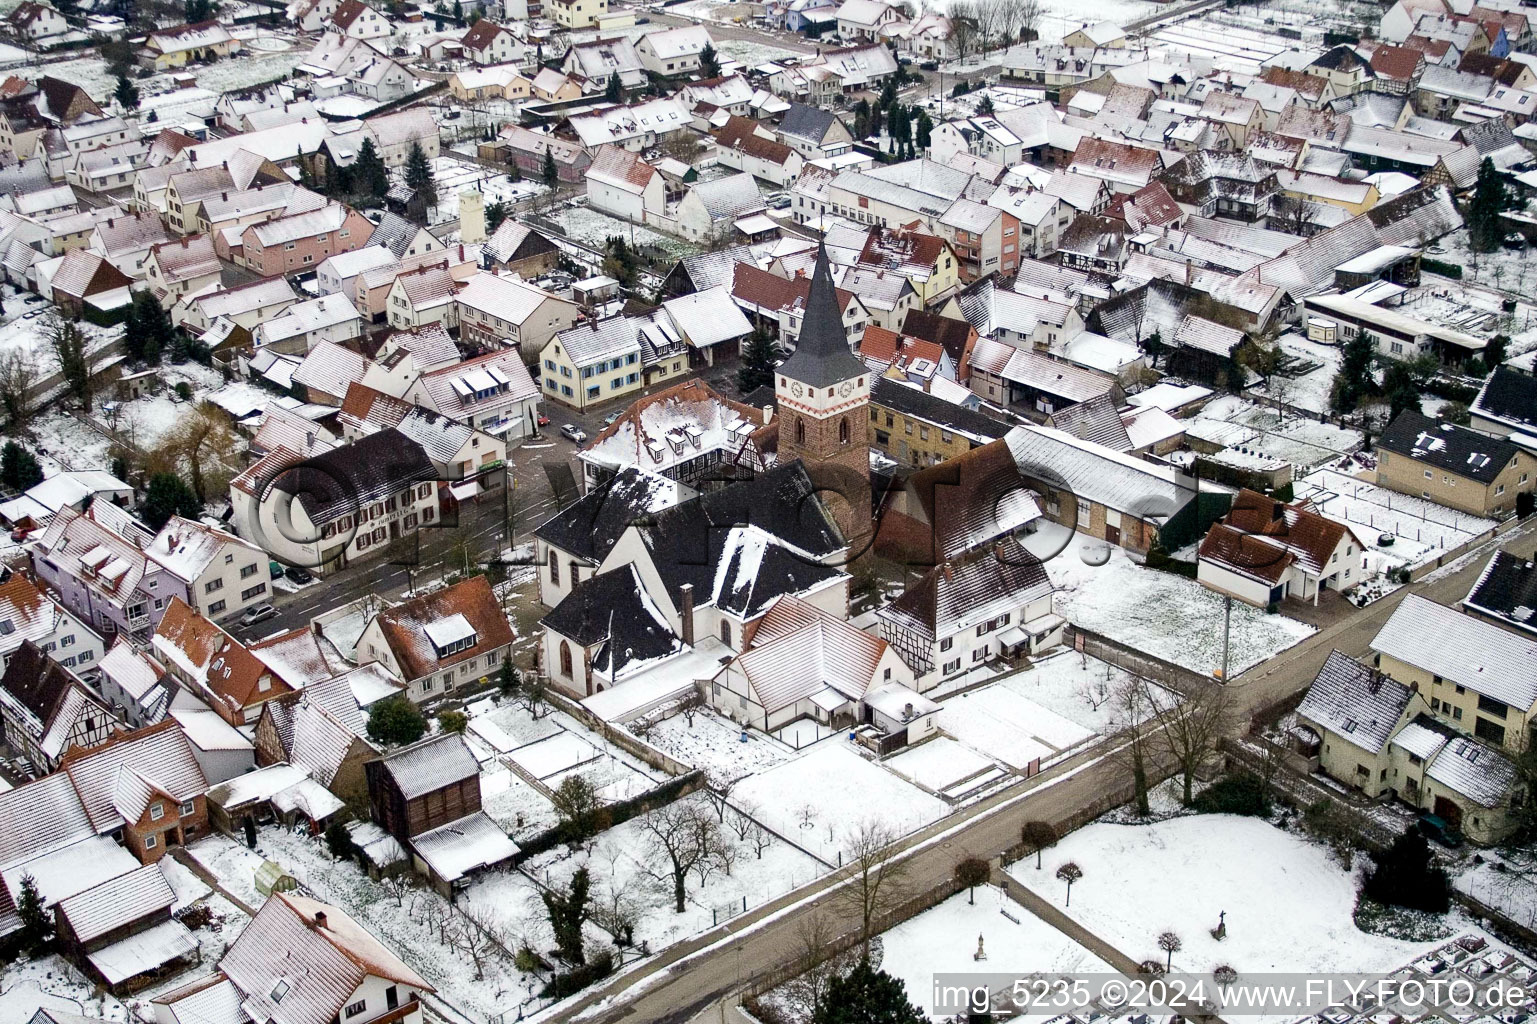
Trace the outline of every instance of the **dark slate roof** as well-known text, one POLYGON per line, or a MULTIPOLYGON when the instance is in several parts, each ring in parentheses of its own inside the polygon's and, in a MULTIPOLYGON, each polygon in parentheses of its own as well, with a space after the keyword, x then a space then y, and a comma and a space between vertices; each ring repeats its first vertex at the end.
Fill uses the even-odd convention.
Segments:
POLYGON ((1372 668, 1337 651, 1332 651, 1318 673, 1297 710, 1297 714, 1314 722, 1368 752, 1376 752, 1385 744, 1412 696, 1409 688, 1372 668))
POLYGON ((417 225, 392 212, 386 211, 369 237, 366 245, 382 245, 390 250, 397 259, 404 256, 410 244, 420 229, 417 225))
MULTIPOLYGON (((832 554, 846 544, 821 501, 816 498, 812 481, 799 460, 772 468, 756 477, 698 497, 656 515, 654 525, 643 530, 643 537, 653 562, 675 607, 680 605, 683 584, 692 585, 696 607, 710 601, 722 573, 729 574, 729 587, 738 586, 742 566, 741 527, 753 526, 816 559, 832 554)), ((767 554, 754 586, 748 588, 741 601, 727 600, 728 607, 739 610, 745 600, 760 608, 779 593, 799 591, 837 574, 835 570, 794 557, 788 560, 767 554)), ((723 579, 721 593, 732 593, 723 579)))
POLYGON ((979 443, 997 439, 1007 433, 1009 427, 987 416, 886 377, 876 377, 871 396, 872 403, 952 430, 969 436, 979 443))
POLYGON ((1537 432, 1537 378, 1506 365, 1499 365, 1483 387, 1472 408, 1475 413, 1481 412, 1502 419, 1531 425, 1537 432))
POLYGON ((825 244, 819 243, 817 259, 807 300, 802 329, 794 352, 778 368, 779 374, 813 387, 824 387, 867 375, 870 371, 850 349, 832 279, 825 244))
POLYGON ((1102 394, 1054 413, 1048 419, 1049 425, 1079 438, 1122 452, 1129 451, 1133 446, 1126 428, 1110 395, 1102 394))
POLYGON ((957 366, 961 365, 967 341, 971 332, 971 325, 966 321, 915 308, 909 311, 902 325, 901 334, 933 342, 942 346, 957 366))
POLYGON ((1533 560, 1499 550, 1489 562, 1480 578, 1465 599, 1463 604, 1537 633, 1537 567, 1533 560))
POLYGON ((538 528, 536 537, 566 552, 596 564, 601 562, 631 523, 651 521, 654 512, 667 502, 666 495, 677 486, 654 474, 643 473, 633 467, 625 467, 610 480, 593 489, 538 528))
POLYGON ((12 654, 0 683, 0 688, 8 692, 23 706, 35 715, 45 728, 75 681, 71 674, 45 655, 32 641, 27 640, 12 654))
POLYGON ((1382 449, 1487 485, 1493 481, 1518 453, 1518 448, 1508 440, 1495 438, 1464 427, 1431 419, 1411 410, 1404 410, 1388 427, 1377 443, 1382 449))
POLYGON ((790 109, 785 114, 780 125, 781 132, 821 142, 837 119, 831 111, 797 102, 792 102, 790 109))
POLYGON ((671 631, 659 611, 644 595, 644 587, 631 562, 621 568, 593 577, 578 584, 559 605, 544 617, 541 624, 584 647, 601 645, 592 658, 595 669, 612 675, 621 672, 632 663, 665 657, 681 650, 681 642, 671 631))
POLYGON ((1002 606, 1014 607, 1052 593, 1053 588, 1044 566, 1036 557, 1011 538, 998 548, 977 551, 962 561, 938 564, 879 613, 879 617, 911 630, 931 641, 960 622, 989 618, 1003 610, 1002 606))
POLYGON ((1326 52, 1314 61, 1309 67, 1322 68, 1332 70, 1349 70, 1359 67, 1370 69, 1370 64, 1353 48, 1346 45, 1338 45, 1326 52))
POLYGON ((318 526, 354 511, 362 504, 379 500, 404 488, 407 483, 437 479, 437 474, 421 446, 394 428, 387 428, 353 442, 295 464, 279 474, 274 483, 278 489, 293 495, 312 523, 318 526))

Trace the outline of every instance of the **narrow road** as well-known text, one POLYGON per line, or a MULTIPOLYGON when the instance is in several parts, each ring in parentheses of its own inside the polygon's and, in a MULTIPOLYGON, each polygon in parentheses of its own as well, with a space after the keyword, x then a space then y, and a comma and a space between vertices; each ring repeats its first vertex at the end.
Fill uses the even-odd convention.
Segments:
MULTIPOLYGON (((825 915, 840 933, 858 927, 854 909, 833 894, 850 873, 846 868, 699 936, 676 945, 541 1016, 546 1019, 582 1017, 605 1024, 622 1020, 682 1024, 709 1008, 713 1020, 725 997, 742 989, 744 980, 770 973, 800 953, 799 925, 808 914, 825 915)), ((1130 797, 1129 772, 1106 752, 1114 738, 1008 790, 915 833, 902 842, 907 884, 913 893, 949 885, 955 864, 969 855, 989 859, 1018 843, 1021 825, 1028 820, 1073 821, 1086 810, 1106 809, 1130 797)), ((1530 553, 1537 530, 1536 518, 1480 548, 1455 569, 1443 569, 1438 578, 1405 587, 1237 677, 1231 682, 1240 730, 1246 728, 1249 715, 1307 687, 1332 649, 1359 656, 1408 592, 1451 605, 1464 597, 1495 548, 1530 553)))

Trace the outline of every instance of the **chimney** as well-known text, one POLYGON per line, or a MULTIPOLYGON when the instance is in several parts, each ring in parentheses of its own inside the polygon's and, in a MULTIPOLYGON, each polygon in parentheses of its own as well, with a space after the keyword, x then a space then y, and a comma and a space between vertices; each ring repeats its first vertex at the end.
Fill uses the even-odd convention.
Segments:
POLYGON ((762 409, 763 423, 768 424, 771 420, 773 413, 773 406, 769 404, 765 404, 762 409))
POLYGON ((315 929, 322 929, 326 927, 327 923, 327 916, 325 912, 317 910, 314 914, 313 922, 315 929))
POLYGON ((685 645, 691 648, 694 644, 694 630, 693 623, 694 603, 693 584, 683 584, 680 589, 680 613, 682 640, 685 645))
POLYGON ((1193 260, 1187 256, 1185 263, 1185 285, 1190 286, 1192 281, 1193 273, 1193 260))

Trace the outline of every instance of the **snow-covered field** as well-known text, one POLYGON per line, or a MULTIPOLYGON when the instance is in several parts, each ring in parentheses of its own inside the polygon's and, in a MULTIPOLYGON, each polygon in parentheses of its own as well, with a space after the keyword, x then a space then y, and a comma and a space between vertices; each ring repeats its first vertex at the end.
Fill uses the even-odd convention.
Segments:
POLYGON ((770 829, 830 864, 836 864, 840 851, 846 855, 849 843, 863 825, 877 820, 898 834, 907 834, 947 814, 947 805, 888 770, 861 756, 847 740, 827 739, 793 759, 738 783, 731 795, 731 803, 749 810, 770 829))
POLYGON ((941 728, 969 745, 1016 769, 1025 769, 1033 760, 1048 761, 1060 752, 1092 738, 1092 732, 1052 712, 1001 683, 947 699, 937 719, 941 728))
POLYGON ((1325 468, 1296 482, 1295 498, 1311 500, 1324 515, 1348 524, 1369 549, 1368 572, 1402 566, 1417 567, 1495 527, 1496 522, 1464 514, 1427 500, 1401 494, 1335 470, 1325 468), (1384 533, 1397 537, 1390 546, 1383 547, 1378 541, 1384 533))
MULTIPOLYGON (((1057 612, 1078 625, 1197 672, 1209 674, 1221 669, 1224 608, 1224 598, 1193 580, 1137 565, 1122 549, 1076 534, 1069 546, 1045 564, 1057 591, 1057 612), (1108 556, 1104 564, 1092 565, 1085 558, 1099 560, 1108 556)), ((1315 633, 1314 627, 1281 614, 1273 615, 1235 601, 1232 608, 1230 674, 1234 675, 1315 633)))
MULTIPOLYGON (((289 51, 250 51, 242 52, 234 57, 187 69, 195 77, 197 86, 216 93, 245 88, 288 76, 297 62, 295 54, 289 51)), ((97 98, 110 96, 115 85, 115 77, 108 71, 106 58, 96 55, 49 63, 48 74, 80 86, 97 98)), ((162 82, 169 88, 169 75, 148 79, 146 83, 162 82)), ((140 87, 148 96, 162 91, 146 84, 140 87)))
POLYGON ((483 194, 486 207, 496 202, 517 202, 548 191, 543 184, 531 179, 512 182, 505 173, 496 173, 479 165, 440 155, 434 162, 434 175, 438 196, 438 201, 431 218, 434 225, 458 220, 459 193, 471 189, 477 189, 483 194))
POLYGON ((905 982, 908 1000, 929 1013, 933 1005, 933 976, 937 973, 969 974, 982 970, 1086 974, 1108 972, 1111 968, 1092 953, 1008 899, 997 887, 981 886, 976 889, 974 905, 963 892, 884 933, 882 969, 905 982), (974 961, 979 936, 989 960, 985 965, 974 961))
POLYGON ((1323 848, 1258 819, 1225 815, 1192 815, 1146 825, 1095 823, 1069 835, 1047 852, 1039 872, 1033 859, 1020 860, 1010 870, 1012 877, 1060 907, 1064 901, 1064 884, 1055 877, 1058 866, 1071 861, 1083 870, 1066 913, 1133 960, 1164 959, 1155 941, 1160 933, 1173 930, 1184 944, 1174 957, 1174 970, 1209 976, 1217 966, 1230 965, 1241 975, 1269 972, 1388 971, 1435 947, 1436 943, 1418 943, 1365 934, 1353 924, 1356 882, 1323 848), (1220 942, 1209 935, 1224 911, 1228 935, 1220 942))
POLYGON ((57 954, 37 960, 24 960, 8 964, 0 972, 0 1024, 27 1024, 38 1009, 43 1008, 72 1015, 87 1015, 115 1022, 131 1020, 128 1009, 57 954))

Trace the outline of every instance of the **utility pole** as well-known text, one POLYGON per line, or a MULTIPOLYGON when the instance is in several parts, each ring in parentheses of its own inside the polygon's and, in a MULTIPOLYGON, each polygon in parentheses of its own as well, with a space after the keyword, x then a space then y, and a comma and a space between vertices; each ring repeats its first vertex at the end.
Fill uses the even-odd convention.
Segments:
POLYGON ((1222 654, 1222 666, 1221 671, 1222 681, 1225 686, 1228 682, 1231 614, 1232 606, 1232 596, 1225 596, 1224 613, 1224 636, 1222 654))

